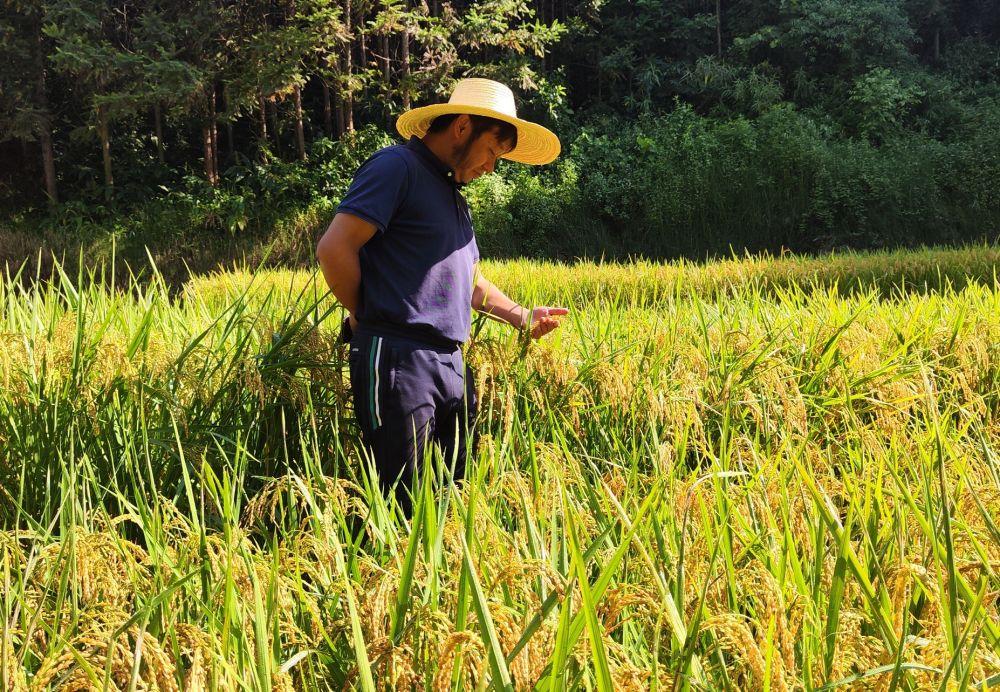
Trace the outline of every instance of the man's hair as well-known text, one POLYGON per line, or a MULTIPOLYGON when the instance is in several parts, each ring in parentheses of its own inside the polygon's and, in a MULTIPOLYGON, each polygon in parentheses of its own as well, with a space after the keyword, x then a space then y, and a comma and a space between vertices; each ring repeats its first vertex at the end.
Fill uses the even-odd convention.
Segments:
MULTIPOLYGON (((495 131, 498 139, 502 142, 510 144, 510 150, 516 149, 518 136, 517 129, 513 124, 498 119, 468 113, 472 126, 472 136, 469 142, 474 141, 487 131, 495 131)), ((436 117, 431 123, 427 132, 431 134, 437 134, 447 129, 460 114, 446 114, 436 117)))

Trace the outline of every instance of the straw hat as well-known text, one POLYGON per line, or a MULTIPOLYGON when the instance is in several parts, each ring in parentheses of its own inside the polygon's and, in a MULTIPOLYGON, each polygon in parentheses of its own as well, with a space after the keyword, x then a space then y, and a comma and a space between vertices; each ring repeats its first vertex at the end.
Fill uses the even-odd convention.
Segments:
POLYGON ((508 87, 496 81, 479 78, 467 78, 458 82, 447 104, 438 104, 413 109, 400 115, 396 124, 397 129, 403 137, 408 138, 414 135, 421 137, 425 135, 431 122, 438 116, 448 114, 470 114, 490 117, 510 123, 516 127, 518 135, 516 148, 500 158, 527 164, 545 164, 554 160, 560 153, 560 143, 556 135, 543 126, 517 118, 513 92, 508 87))

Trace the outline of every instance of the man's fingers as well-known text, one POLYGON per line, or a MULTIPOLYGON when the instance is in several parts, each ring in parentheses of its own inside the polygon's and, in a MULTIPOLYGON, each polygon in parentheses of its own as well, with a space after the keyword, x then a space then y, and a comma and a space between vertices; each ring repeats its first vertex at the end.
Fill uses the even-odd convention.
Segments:
POLYGON ((534 309, 532 316, 534 321, 544 320, 549 318, 565 316, 569 314, 569 309, 562 307, 540 307, 534 309))
POLYGON ((560 324, 559 319, 551 318, 539 318, 532 327, 531 334, 532 338, 537 339, 555 330, 560 324))
POLYGON ((543 320, 551 317, 564 316, 569 314, 569 309, 562 307, 538 307, 533 310, 532 316, 535 321, 543 320))
POLYGON ((569 310, 564 307, 538 307, 531 310, 532 322, 530 332, 532 338, 537 339, 554 330, 560 325, 560 320, 556 318, 565 316, 569 314, 569 310))

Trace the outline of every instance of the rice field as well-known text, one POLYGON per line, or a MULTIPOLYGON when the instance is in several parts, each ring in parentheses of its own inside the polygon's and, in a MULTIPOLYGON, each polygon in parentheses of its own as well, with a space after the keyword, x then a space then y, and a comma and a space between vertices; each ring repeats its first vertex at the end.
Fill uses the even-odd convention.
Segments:
POLYGON ((451 482, 445 459, 429 458, 409 521, 378 494, 353 423, 344 348, 335 342, 341 312, 310 272, 236 270, 195 279, 175 293, 154 277, 114 290, 94 274, 38 283, 11 276, 0 282, 0 688, 7 690, 575 689, 598 690, 988 689, 1000 686, 1000 254, 993 247, 815 258, 746 257, 701 265, 486 263, 485 273, 524 304, 566 304, 573 312, 553 335, 529 344, 493 322, 476 319, 467 354, 480 390, 482 443, 465 482, 451 482))

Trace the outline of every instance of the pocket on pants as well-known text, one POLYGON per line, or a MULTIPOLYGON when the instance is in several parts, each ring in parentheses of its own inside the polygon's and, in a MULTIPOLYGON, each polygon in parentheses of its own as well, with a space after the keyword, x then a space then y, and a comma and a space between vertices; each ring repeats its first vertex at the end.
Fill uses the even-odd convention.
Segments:
POLYGON ((400 356, 400 350, 396 347, 392 347, 389 354, 388 381, 388 392, 394 395, 397 391, 397 377, 399 368, 400 356))
POLYGON ((464 370, 464 383, 466 407, 470 422, 474 421, 478 415, 478 396, 476 388, 476 377, 475 372, 471 366, 466 364, 464 370))
POLYGON ((365 350, 360 343, 352 341, 347 355, 349 377, 356 421, 363 431, 369 428, 369 418, 366 414, 367 406, 367 374, 364 364, 364 356, 365 350))

